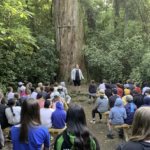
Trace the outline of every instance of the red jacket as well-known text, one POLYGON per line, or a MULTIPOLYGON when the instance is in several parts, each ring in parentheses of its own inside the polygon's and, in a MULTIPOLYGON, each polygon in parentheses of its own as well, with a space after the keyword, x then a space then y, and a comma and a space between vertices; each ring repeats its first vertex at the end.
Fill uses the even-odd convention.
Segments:
POLYGON ((141 95, 141 89, 138 87, 137 87, 134 89, 132 90, 137 90, 139 95, 140 93, 141 95))
POLYGON ((117 88, 117 92, 118 90, 117 95, 119 95, 122 99, 123 95, 123 90, 121 88, 117 88))

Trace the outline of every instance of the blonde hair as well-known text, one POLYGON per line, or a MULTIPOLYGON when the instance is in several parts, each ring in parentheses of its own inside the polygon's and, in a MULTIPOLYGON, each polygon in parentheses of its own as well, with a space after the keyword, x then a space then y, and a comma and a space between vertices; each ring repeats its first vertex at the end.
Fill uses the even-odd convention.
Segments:
POLYGON ((138 142, 141 141, 150 140, 150 107, 142 107, 138 109, 137 110, 135 113, 133 122, 132 127, 132 138, 131 136, 130 141, 138 142))
POLYGON ((40 82, 39 84, 38 82, 38 87, 40 87, 44 85, 40 82))

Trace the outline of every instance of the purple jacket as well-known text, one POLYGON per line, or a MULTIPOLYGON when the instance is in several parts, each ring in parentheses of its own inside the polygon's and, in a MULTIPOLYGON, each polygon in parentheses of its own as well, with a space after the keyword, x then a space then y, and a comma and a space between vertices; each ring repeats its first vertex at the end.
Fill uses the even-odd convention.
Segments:
POLYGON ((132 125, 134 114, 137 109, 137 106, 132 102, 127 104, 123 107, 126 109, 127 119, 124 120, 124 123, 130 125, 132 125))

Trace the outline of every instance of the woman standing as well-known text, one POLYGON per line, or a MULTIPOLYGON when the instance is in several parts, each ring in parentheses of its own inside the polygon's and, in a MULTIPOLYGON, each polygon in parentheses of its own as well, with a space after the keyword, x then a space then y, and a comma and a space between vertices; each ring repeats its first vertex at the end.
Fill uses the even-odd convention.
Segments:
POLYGON ((75 91, 74 92, 76 93, 76 86, 78 86, 78 93, 80 93, 80 89, 81 79, 84 79, 82 72, 79 68, 79 66, 80 65, 76 64, 74 69, 72 70, 71 75, 71 79, 73 80, 74 84, 74 89, 75 91))
POLYGON ((16 125, 11 128, 11 135, 13 146, 13 150, 42 150, 45 146, 45 150, 49 150, 50 148, 50 137, 48 129, 45 127, 41 126, 40 113, 40 108, 38 102, 34 99, 31 98, 27 99, 23 102, 21 112, 21 120, 19 125, 16 125))

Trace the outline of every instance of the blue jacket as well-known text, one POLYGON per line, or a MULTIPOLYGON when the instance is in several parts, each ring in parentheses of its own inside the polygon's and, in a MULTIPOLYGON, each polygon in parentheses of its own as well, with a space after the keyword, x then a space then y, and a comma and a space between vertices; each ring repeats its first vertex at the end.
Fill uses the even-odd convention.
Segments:
POLYGON ((52 121, 52 125, 53 125, 55 129, 61 129, 65 127, 66 117, 66 112, 62 109, 64 109, 63 106, 62 102, 58 101, 56 104, 56 109, 52 114, 52 119, 51 117, 52 121))
POLYGON ((137 111, 137 107, 133 102, 132 100, 132 102, 125 105, 124 108, 126 109, 127 119, 124 120, 124 123, 127 124, 132 125, 133 121, 133 119, 136 109, 137 111))
POLYGON ((112 124, 116 125, 120 125, 124 123, 124 119, 128 118, 127 117, 125 108, 123 106, 123 102, 121 98, 117 98, 114 106, 110 111, 109 118, 112 120, 112 124))
POLYGON ((140 107, 150 107, 150 97, 149 96, 145 96, 143 102, 144 104, 140 107))

